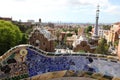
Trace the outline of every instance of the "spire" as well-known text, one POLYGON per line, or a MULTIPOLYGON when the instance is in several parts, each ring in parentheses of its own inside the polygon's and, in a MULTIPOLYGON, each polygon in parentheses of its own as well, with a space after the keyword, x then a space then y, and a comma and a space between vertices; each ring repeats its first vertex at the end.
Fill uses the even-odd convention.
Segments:
POLYGON ((95 33, 97 37, 98 35, 98 25, 99 13, 99 5, 97 6, 96 15, 96 22, 95 29, 96 27, 95 33))
POLYGON ((98 25, 99 13, 99 5, 97 6, 96 15, 96 22, 94 30, 93 39, 94 39, 98 40, 99 36, 98 35, 98 25))
POLYGON ((39 18, 38 27, 41 27, 41 18, 39 18))

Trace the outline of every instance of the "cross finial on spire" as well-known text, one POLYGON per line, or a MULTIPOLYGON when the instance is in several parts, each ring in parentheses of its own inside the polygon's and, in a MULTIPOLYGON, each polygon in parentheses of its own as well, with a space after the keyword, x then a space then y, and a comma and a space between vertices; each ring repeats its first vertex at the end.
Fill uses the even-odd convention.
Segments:
POLYGON ((98 3, 97 8, 97 12, 99 12, 99 7, 100 7, 98 3))

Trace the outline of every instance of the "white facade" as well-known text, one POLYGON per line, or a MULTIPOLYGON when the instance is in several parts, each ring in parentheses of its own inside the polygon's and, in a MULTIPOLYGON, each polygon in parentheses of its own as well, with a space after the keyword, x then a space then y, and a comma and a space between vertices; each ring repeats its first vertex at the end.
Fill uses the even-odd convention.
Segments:
POLYGON ((108 33, 110 31, 108 30, 99 29, 98 32, 99 37, 103 37, 101 38, 105 37, 105 33, 108 33))

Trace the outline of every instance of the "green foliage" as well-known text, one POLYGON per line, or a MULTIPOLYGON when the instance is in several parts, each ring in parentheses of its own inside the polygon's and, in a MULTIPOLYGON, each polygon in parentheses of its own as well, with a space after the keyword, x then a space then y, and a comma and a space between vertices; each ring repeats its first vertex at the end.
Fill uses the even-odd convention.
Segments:
POLYGON ((85 51, 83 50, 79 50, 80 53, 85 53, 85 51))
POLYGON ((32 29, 32 25, 27 25, 27 26, 21 23, 22 22, 16 22, 18 23, 13 23, 17 26, 18 26, 22 33, 26 33, 28 31, 26 30, 32 29))
POLYGON ((76 34, 77 36, 78 34, 78 28, 75 28, 74 30, 76 34))
POLYGON ((32 28, 28 28, 25 33, 29 35, 32 31, 33 29, 32 28))
POLYGON ((85 29, 85 33, 90 33, 88 32, 92 31, 92 26, 89 26, 85 29))
POLYGON ((86 37, 88 38, 92 35, 88 32, 92 31, 92 26, 87 26, 89 27, 85 28, 86 37))
POLYGON ((99 41, 98 46, 99 47, 97 47, 95 52, 99 54, 108 54, 108 50, 109 46, 107 45, 107 41, 103 38, 99 41))
POLYGON ((54 43, 55 48, 58 44, 58 42, 56 40, 54 43))
POLYGON ((61 29, 65 32, 67 32, 67 29, 63 29, 65 28, 61 29))
POLYGON ((118 46, 119 40, 117 40, 114 42, 114 46, 118 46))
POLYGON ((110 30, 111 26, 109 25, 103 25, 103 29, 106 30, 110 30))
POLYGON ((67 36, 66 34, 63 40, 63 43, 65 46, 66 42, 67 36))
POLYGON ((71 28, 67 31, 73 32, 72 31, 76 33, 77 35, 78 33, 78 28, 71 28))
POLYGON ((19 44, 22 38, 22 34, 18 27, 17 26, 12 24, 11 22, 7 21, 0 20, 0 55, 1 55, 9 49, 14 46, 19 44))
POLYGON ((78 33, 78 28, 71 28, 67 29, 63 28, 62 30, 65 32, 69 31, 72 32, 72 31, 76 33, 77 35, 78 33))
POLYGON ((26 44, 28 41, 28 35, 24 33, 23 32, 22 39, 20 42, 20 44, 26 44))
POLYGON ((67 37, 71 37, 72 35, 73 34, 69 33, 68 32, 67 37))
POLYGON ((56 33, 57 41, 59 41, 60 34, 60 30, 57 30, 56 33))

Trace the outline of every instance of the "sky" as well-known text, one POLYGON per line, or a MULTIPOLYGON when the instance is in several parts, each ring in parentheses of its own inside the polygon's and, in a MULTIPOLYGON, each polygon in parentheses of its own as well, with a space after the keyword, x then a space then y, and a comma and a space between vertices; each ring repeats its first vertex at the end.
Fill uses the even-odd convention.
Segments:
POLYGON ((17 20, 21 19, 22 21, 33 20, 38 21, 39 18, 43 19, 42 20, 42 22, 59 22, 76 23, 95 23, 95 19, 97 6, 99 3, 100 7, 99 22, 100 23, 112 23, 119 22, 120 20, 120 1, 118 0, 0 0, 0 17, 12 17, 13 20, 17 20))

